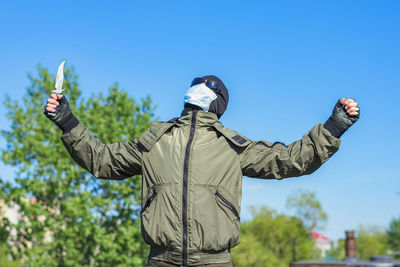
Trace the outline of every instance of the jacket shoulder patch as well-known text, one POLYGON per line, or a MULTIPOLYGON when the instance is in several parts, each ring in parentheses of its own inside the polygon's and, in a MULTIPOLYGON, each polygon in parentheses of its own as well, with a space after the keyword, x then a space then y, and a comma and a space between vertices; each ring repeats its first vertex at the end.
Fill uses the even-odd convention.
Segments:
POLYGON ((231 138, 241 145, 245 143, 247 140, 241 136, 240 135, 236 135, 231 138))
POLYGON ((252 143, 252 140, 249 139, 239 134, 235 131, 224 127, 221 122, 218 122, 213 125, 216 130, 220 133, 233 144, 239 147, 245 147, 252 143))
POLYGON ((153 122, 150 126, 138 139, 139 143, 145 147, 147 151, 150 151, 154 144, 158 141, 160 137, 170 129, 177 123, 175 122, 153 122))

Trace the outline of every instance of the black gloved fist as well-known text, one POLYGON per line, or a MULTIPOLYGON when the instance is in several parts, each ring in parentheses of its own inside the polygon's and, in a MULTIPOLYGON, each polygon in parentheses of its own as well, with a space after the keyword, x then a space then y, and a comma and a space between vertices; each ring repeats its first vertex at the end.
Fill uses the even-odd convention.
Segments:
POLYGON ((60 99, 56 100, 53 98, 49 98, 48 103, 44 109, 44 115, 56 124, 63 132, 67 132, 69 131, 79 124, 79 122, 73 114, 69 106, 69 104, 65 96, 62 96, 60 99), (47 111, 47 105, 49 105, 50 101, 54 102, 56 101, 60 104, 56 107, 56 111, 55 113, 47 111))
POLYGON ((332 114, 329 119, 325 122, 324 127, 331 132, 332 135, 338 138, 340 138, 345 131, 350 127, 359 119, 360 115, 359 108, 356 102, 354 101, 342 103, 339 99, 334 108, 332 114), (350 115, 349 113, 352 113, 356 115, 350 115))

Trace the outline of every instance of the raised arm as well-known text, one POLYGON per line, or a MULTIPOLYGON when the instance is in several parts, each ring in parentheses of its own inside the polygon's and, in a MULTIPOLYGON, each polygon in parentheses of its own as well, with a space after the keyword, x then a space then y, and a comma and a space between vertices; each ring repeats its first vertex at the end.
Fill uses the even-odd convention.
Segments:
POLYGON ((340 144, 340 140, 332 135, 321 123, 312 128, 310 132, 306 134, 299 140, 287 146, 282 143, 271 143, 264 141, 254 142, 247 147, 241 155, 241 162, 243 175, 256 178, 273 179, 279 179, 291 177, 295 177, 314 172, 338 150, 340 144))
POLYGON ((67 99, 63 96, 52 94, 45 108, 44 114, 58 126, 63 132, 61 139, 72 158, 82 167, 98 178, 107 179, 122 179, 130 177, 134 175, 141 174, 141 160, 142 152, 138 143, 137 139, 129 142, 120 142, 112 144, 104 144, 99 140, 93 137, 89 131, 75 118, 70 109, 67 99), (49 112, 55 112, 55 116, 50 115, 49 112))
POLYGON ((129 142, 121 142, 110 144, 104 144, 99 140, 93 137, 89 131, 81 124, 79 124, 69 132, 63 134, 61 137, 62 142, 73 159, 82 167, 98 178, 107 179, 124 179, 132 176, 141 174, 141 161, 142 153, 138 146, 137 139, 129 142))
POLYGON ((358 120, 359 116, 359 108, 356 102, 352 99, 345 100, 341 99, 336 104, 331 116, 324 125, 320 124, 313 127, 309 133, 304 135, 301 139, 287 146, 279 142, 274 144, 264 141, 252 142, 240 155, 243 175, 256 178, 273 179, 279 179, 299 176, 312 173, 316 170, 334 154, 338 149, 341 142, 339 138, 348 128, 358 120))

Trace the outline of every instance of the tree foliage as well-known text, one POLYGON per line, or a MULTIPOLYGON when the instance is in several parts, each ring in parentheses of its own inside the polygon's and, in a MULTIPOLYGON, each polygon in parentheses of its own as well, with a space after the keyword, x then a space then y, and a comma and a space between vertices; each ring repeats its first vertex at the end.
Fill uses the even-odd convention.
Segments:
POLYGON ((324 229, 326 223, 328 218, 327 214, 323 211, 322 206, 320 202, 316 197, 315 192, 309 192, 302 190, 297 190, 288 197, 286 207, 295 211, 295 215, 302 220, 307 230, 324 229))
MULTIPOLYGON (((4 163, 15 167, 16 173, 15 182, 11 183, 0 182, 0 195, 8 204, 15 203, 19 205, 19 211, 22 216, 18 223, 13 225, 5 219, 2 223, 5 229, 15 228, 16 235, 2 233, 3 242, 6 237, 16 259, 24 259, 32 266, 142 266, 147 255, 147 246, 143 243, 140 232, 139 211, 140 207, 141 177, 137 176, 121 181, 107 181, 96 179, 71 160, 60 139, 61 131, 43 115, 43 108, 46 100, 54 87, 55 77, 39 65, 37 77, 29 75, 30 83, 22 102, 7 98, 5 102, 7 112, 6 116, 11 122, 11 129, 1 131, 1 135, 5 138, 6 148, 1 149, 1 158, 4 163)), ((72 68, 66 68, 64 85, 71 108, 76 116, 97 138, 107 143, 131 140, 141 134, 151 123, 154 108, 149 97, 138 102, 119 89, 118 84, 110 87, 107 95, 96 94, 87 99, 82 98, 77 76, 72 68)))
POLYGON ((331 261, 339 261, 343 260, 346 256, 345 251, 345 240, 343 239, 339 239, 333 246, 331 250, 327 252, 327 259, 329 259, 331 261))
POLYGON ((360 225, 356 233, 357 237, 356 238, 356 253, 357 257, 364 260, 368 260, 374 255, 385 255, 388 249, 387 244, 387 239, 385 231, 376 226, 366 226, 360 225))
POLYGON ((311 236, 300 219, 295 217, 279 214, 275 211, 264 206, 259 209, 253 208, 253 220, 241 224, 241 242, 238 247, 232 250, 232 255, 234 266, 263 266, 267 267, 271 266, 288 266, 291 261, 295 261, 311 259, 312 255, 313 243, 311 236))
POLYGON ((396 253, 396 258, 399 259, 400 259, 400 217, 398 218, 393 218, 390 223, 387 233, 388 244, 393 252, 396 253))
POLYGON ((0 266, 15 267, 22 267, 23 265, 23 264, 17 261, 10 261, 8 258, 9 252, 9 248, 4 244, 3 243, 0 247, 0 266))
POLYGON ((276 256, 272 251, 265 248, 260 240, 253 233, 250 232, 246 233, 242 233, 239 246, 232 249, 232 258, 234 265, 239 267, 241 266, 256 267, 260 266, 267 267, 286 267, 283 261, 276 256))

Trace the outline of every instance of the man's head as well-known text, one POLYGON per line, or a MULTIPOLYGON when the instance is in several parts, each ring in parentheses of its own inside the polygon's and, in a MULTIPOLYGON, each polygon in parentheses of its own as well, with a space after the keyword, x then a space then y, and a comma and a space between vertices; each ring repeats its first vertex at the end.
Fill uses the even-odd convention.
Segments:
POLYGON ((207 75, 193 80, 190 88, 185 95, 184 101, 186 107, 188 103, 189 104, 194 105, 206 111, 214 113, 220 118, 225 111, 227 107, 229 100, 229 94, 227 89, 222 81, 218 77, 211 75, 207 75))

